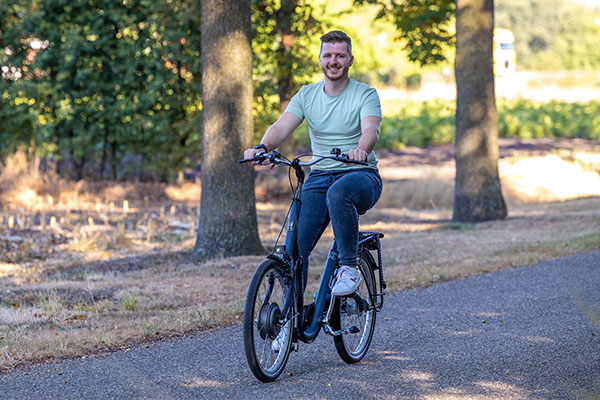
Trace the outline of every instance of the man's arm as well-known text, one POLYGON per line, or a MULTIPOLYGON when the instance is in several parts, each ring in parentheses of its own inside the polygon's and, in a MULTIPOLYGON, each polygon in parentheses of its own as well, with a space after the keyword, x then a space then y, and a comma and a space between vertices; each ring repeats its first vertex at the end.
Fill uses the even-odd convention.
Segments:
POLYGON ((376 116, 366 116, 361 121, 361 128, 362 134, 357 147, 348 151, 348 158, 352 160, 361 161, 366 161, 368 156, 373 150, 379 138, 379 134, 381 119, 376 116))
POLYGON ((291 134, 298 128, 302 121, 295 115, 289 112, 284 112, 276 122, 269 127, 261 140, 261 144, 264 144, 268 149, 270 151, 276 148, 291 134))
MULTIPOLYGON (((277 121, 268 128, 260 143, 266 146, 269 151, 273 150, 279 146, 302 122, 297 116, 289 112, 284 112, 277 121)), ((254 149, 247 149, 244 153, 244 158, 247 159, 252 158, 260 150, 254 149)))

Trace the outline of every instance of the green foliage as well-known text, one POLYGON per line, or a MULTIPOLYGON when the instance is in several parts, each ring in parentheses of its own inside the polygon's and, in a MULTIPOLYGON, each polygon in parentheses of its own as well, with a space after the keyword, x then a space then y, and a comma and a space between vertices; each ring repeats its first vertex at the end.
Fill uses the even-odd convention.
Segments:
POLYGON ((338 29, 343 30, 352 37, 355 60, 350 72, 352 78, 365 82, 373 86, 390 86, 398 88, 408 88, 407 76, 419 74, 423 71, 417 64, 409 61, 406 50, 401 47, 405 42, 397 39, 396 29, 392 21, 386 18, 376 18, 381 8, 374 4, 366 4, 357 8, 353 0, 339 0, 333 5, 328 5, 327 11, 331 16, 331 23, 338 29))
POLYGON ((380 10, 376 18, 384 18, 390 20, 397 29, 396 38, 408 51, 408 58, 422 66, 434 64, 445 61, 449 58, 448 45, 454 45, 453 18, 456 7, 454 0, 406 0, 402 1, 370 0, 354 0, 354 5, 375 4, 379 6, 380 10))
POLYGON ((503 102, 499 103, 499 135, 503 137, 534 138, 548 137, 563 138, 581 138, 595 140, 600 140, 600 101, 585 103, 572 103, 553 101, 545 103, 521 100, 503 102))
MULTIPOLYGON (((544 69, 563 70, 600 68, 600 48, 597 44, 600 28, 595 22, 600 16, 600 9, 590 10, 569 0, 495 0, 495 26, 511 29, 516 37, 515 44, 518 60, 518 68, 539 70, 544 69)), ((376 18, 391 21, 396 28, 396 38, 404 48, 408 49, 408 59, 422 66, 436 64, 445 60, 452 61, 455 40, 453 26, 456 6, 454 0, 353 0, 355 5, 362 6, 366 4, 376 5, 380 8, 376 18)))
POLYGON ((328 24, 318 18, 324 11, 308 0, 289 0, 290 9, 284 10, 280 0, 252 0, 252 19, 253 41, 252 45, 254 54, 253 67, 255 98, 254 107, 255 125, 254 130, 257 141, 278 117, 280 102, 286 103, 293 94, 299 90, 302 85, 312 83, 320 70, 317 59, 320 42, 318 39, 328 24))
MULTIPOLYGON (((526 139, 547 137, 562 138, 581 138, 595 140, 600 140, 600 101, 585 103, 571 103, 555 101, 544 103, 525 100, 500 101, 498 105, 499 123, 499 137, 513 137, 526 139)), ((427 102, 402 102, 394 111, 393 115, 384 111, 378 148, 393 149, 401 149, 406 146, 416 146, 421 147, 453 143, 455 132, 455 101, 436 100, 427 102)))
POLYGON ((515 44, 518 60, 517 67, 521 69, 531 69, 570 70, 575 69, 598 68, 600 64, 600 47, 597 42, 600 35, 600 26, 595 24, 595 18, 600 17, 600 12, 587 9, 569 0, 495 0, 495 25, 511 29, 515 35, 515 44))
POLYGON ((198 14, 192 1, 164 1, 157 3, 147 0, 128 0, 116 3, 108 0, 29 0, 26 10, 17 10, 16 4, 2 4, 0 16, 10 39, 9 51, 4 51, 1 61, 16 71, 12 76, 4 73, 0 85, 2 108, 0 115, 0 149, 10 151, 21 142, 32 145, 40 155, 52 157, 58 161, 64 174, 79 179, 83 176, 122 178, 135 176, 151 167, 159 178, 167 180, 168 167, 180 167, 199 153, 199 133, 193 123, 198 119, 200 99, 198 14), (117 169, 126 158, 132 171, 117 169), (21 137, 31 131, 28 142, 21 137))
POLYGON ((452 143, 454 139, 454 125, 455 103, 448 101, 436 100, 428 102, 407 101, 400 104, 393 116, 389 116, 385 109, 380 131, 380 138, 377 147, 396 150, 409 146, 415 146, 422 147, 452 143))
MULTIPOLYGON (((24 146, 41 156, 53 159, 65 176, 119 179, 136 177, 173 180, 184 167, 197 165, 200 157, 201 76, 199 3, 191 0, 127 0, 116 2, 105 0, 3 0, 0 5, 0 159, 24 146)), ((292 9, 283 10, 281 0, 252 0, 255 100, 255 135, 258 139, 281 112, 280 105, 301 86, 321 79, 318 63, 319 35, 330 29, 343 29, 352 37, 355 60, 350 76, 374 85, 410 88, 419 86, 423 63, 452 62, 454 0, 341 0, 335 3, 322 0, 287 0, 292 9)), ((597 68, 600 62, 600 47, 596 46, 600 28, 592 23, 597 13, 585 11, 567 0, 496 0, 496 22, 514 30, 520 66, 535 68, 597 68)), ((535 137, 548 136, 598 138, 598 104, 538 103, 524 101, 499 103, 501 136, 535 137)), ((404 104, 383 119, 380 147, 393 148, 451 143, 454 135, 454 103, 440 101, 404 104)), ((308 146, 310 141, 305 123, 293 135, 300 146, 308 146)))

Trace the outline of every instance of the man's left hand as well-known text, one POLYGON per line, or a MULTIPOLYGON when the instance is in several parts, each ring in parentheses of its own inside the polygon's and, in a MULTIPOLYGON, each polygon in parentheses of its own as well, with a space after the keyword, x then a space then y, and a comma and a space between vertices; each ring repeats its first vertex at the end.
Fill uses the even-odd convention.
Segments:
POLYGON ((367 158, 368 154, 366 151, 356 148, 357 149, 352 149, 348 151, 347 156, 348 154, 348 159, 356 161, 367 161, 367 158))

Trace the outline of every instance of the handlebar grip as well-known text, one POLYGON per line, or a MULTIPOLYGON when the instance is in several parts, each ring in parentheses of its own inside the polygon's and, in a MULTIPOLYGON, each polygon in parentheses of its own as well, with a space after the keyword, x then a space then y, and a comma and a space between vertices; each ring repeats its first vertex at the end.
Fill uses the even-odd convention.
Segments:
MULTIPOLYGON (((363 161, 353 160, 348 159, 348 155, 346 154, 339 154, 341 155, 337 155, 336 159, 339 161, 346 163, 349 163, 361 165, 368 166, 368 162, 363 161)), ((332 151, 333 153, 333 148, 332 151)))
POLYGON ((347 160, 347 162, 361 165, 368 166, 368 162, 353 160, 347 160))
POLYGON ((261 150, 262 151, 258 151, 253 158, 240 160, 237 162, 240 164, 249 162, 254 161, 260 163, 266 159, 267 157, 268 159, 268 153, 265 152, 261 150))

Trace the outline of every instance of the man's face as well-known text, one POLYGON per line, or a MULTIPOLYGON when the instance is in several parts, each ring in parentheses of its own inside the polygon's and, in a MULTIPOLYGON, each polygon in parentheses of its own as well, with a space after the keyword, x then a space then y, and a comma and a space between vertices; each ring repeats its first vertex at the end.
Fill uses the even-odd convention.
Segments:
POLYGON ((322 45, 319 61, 321 68, 326 78, 332 81, 343 79, 348 77, 348 72, 349 68, 353 63, 354 57, 349 55, 347 43, 343 42, 329 43, 325 42, 322 45))

